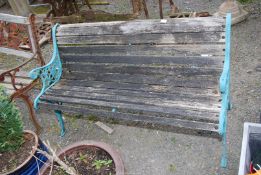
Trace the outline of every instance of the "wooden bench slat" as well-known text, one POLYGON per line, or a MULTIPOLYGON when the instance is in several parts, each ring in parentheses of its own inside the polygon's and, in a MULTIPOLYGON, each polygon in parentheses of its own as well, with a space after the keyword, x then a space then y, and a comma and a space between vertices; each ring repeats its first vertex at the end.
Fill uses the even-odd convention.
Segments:
MULTIPOLYGON (((84 86, 93 87, 107 88, 116 89, 134 90, 137 89, 147 91, 163 92, 168 93, 175 93, 177 88, 190 89, 197 89, 202 90, 202 89, 197 88, 185 87, 178 87, 178 86, 174 84, 170 85, 154 85, 142 84, 138 84, 119 82, 103 82, 99 81, 81 80, 65 80, 67 81, 62 80, 60 84, 62 85, 73 86, 81 86, 86 87, 84 86)), ((218 88, 220 87, 215 87, 207 89, 204 88, 203 90, 211 90, 214 92, 218 93, 219 89, 218 88)))
POLYGON ((163 118, 159 117, 147 116, 139 114, 123 113, 104 111, 100 109, 98 110, 82 107, 72 106, 64 104, 65 105, 50 104, 42 102, 42 107, 47 108, 52 110, 55 109, 60 110, 71 113, 86 115, 95 115, 99 120, 112 121, 116 121, 120 124, 126 124, 135 126, 139 126, 170 131, 186 133, 195 134, 205 135, 215 137, 219 137, 218 132, 218 125, 213 123, 200 122, 183 120, 170 118, 163 118))
POLYGON ((104 121, 117 121, 118 124, 125 124, 149 128, 158 129, 175 132, 182 133, 198 134, 206 136, 219 137, 218 130, 218 124, 203 122, 190 121, 178 119, 169 118, 165 118, 149 116, 138 114, 140 115, 128 113, 122 113, 106 111, 100 109, 98 110, 82 107, 64 105, 50 104, 46 103, 42 103, 42 107, 49 109, 55 109, 60 110, 74 114, 81 114, 86 116, 91 115, 97 117, 97 119, 104 121))
POLYGON ((164 64, 169 66, 174 65, 184 65, 194 67, 199 67, 218 68, 222 68, 223 64, 223 59, 220 57, 162 57, 140 56, 94 56, 76 55, 70 54, 72 55, 62 55, 61 58, 63 59, 63 63, 74 62, 90 63, 119 64, 139 65, 146 64, 158 65, 162 65, 164 64))
POLYGON ((29 24, 29 21, 27 17, 13 15, 1 13, 0 16, 0 21, 5 21, 10 23, 25 24, 29 24))
POLYGON ((74 63, 68 63, 63 65, 63 69, 65 72, 68 71, 78 71, 87 73, 92 72, 105 73, 109 73, 130 74, 134 74, 153 75, 157 75, 186 76, 211 75, 216 76, 217 76, 221 75, 222 69, 214 68, 199 68, 183 67, 179 65, 166 66, 158 65, 154 66, 146 65, 129 65, 119 64, 115 65, 115 64, 111 65, 103 64, 91 64, 85 63, 78 65, 80 64, 74 63))
POLYGON ((196 106, 187 106, 180 104, 175 104, 167 106, 161 106, 163 105, 159 103, 157 104, 153 103, 141 104, 125 103, 116 101, 112 102, 103 101, 97 100, 93 100, 95 99, 90 100, 86 98, 80 98, 61 96, 55 96, 46 94, 41 98, 44 100, 49 100, 59 102, 69 103, 76 104, 80 104, 92 105, 109 107, 118 108, 134 109, 143 111, 144 112, 149 111, 156 112, 174 114, 175 110, 181 108, 182 108, 181 112, 186 111, 185 108, 189 111, 207 111, 213 113, 219 114, 219 109, 216 107, 209 106, 209 109, 204 106, 199 104, 197 109, 196 106), (173 107, 176 106, 177 108, 173 107))
POLYGON ((172 95, 176 96, 177 95, 181 95, 200 98, 201 96, 202 98, 206 97, 219 99, 220 95, 217 90, 210 89, 188 88, 171 86, 157 85, 158 86, 153 85, 149 85, 143 84, 144 85, 135 84, 131 84, 115 82, 101 82, 89 81, 91 82, 84 84, 87 86, 79 85, 77 80, 74 86, 72 83, 75 81, 66 80, 66 82, 63 81, 65 80, 60 80, 62 81, 55 86, 51 89, 58 90, 71 90, 77 92, 87 92, 104 93, 102 92, 111 93, 131 93, 131 95, 137 94, 142 95, 156 95, 158 94, 164 96, 162 97, 167 96, 171 97, 172 95))
POLYGON ((13 49, 2 47, 0 47, 0 52, 3 53, 11 55, 15 55, 21 57, 27 58, 29 59, 33 57, 34 55, 32 52, 24 51, 13 49))
POLYGON ((224 34, 223 32, 204 32, 200 33, 184 33, 162 34, 148 34, 126 35, 108 35, 86 36, 62 36, 57 38, 58 45, 71 45, 69 46, 76 45, 103 45, 107 44, 114 45, 130 45, 153 44, 157 45, 166 44, 185 44, 212 43, 224 43, 225 41, 226 40, 221 37, 225 35, 224 34))
POLYGON ((181 20, 175 19, 167 19, 166 18, 167 22, 162 24, 160 19, 151 20, 147 20, 139 21, 141 20, 127 21, 129 22, 123 21, 116 22, 96 23, 89 23, 73 25, 71 24, 67 25, 63 25, 59 28, 57 32, 57 36, 70 36, 75 35, 79 36, 89 35, 87 36, 102 35, 108 35, 115 34, 113 35, 126 34, 135 34, 154 33, 161 34, 181 32, 183 33, 190 32, 195 32, 224 31, 225 27, 221 25, 225 22, 219 18, 215 18, 211 18, 197 19, 198 18, 181 20))
POLYGON ((215 107, 206 109, 204 108, 198 108, 179 106, 178 105, 174 107, 166 106, 162 106, 150 104, 139 104, 110 101, 106 101, 97 99, 83 99, 76 97, 68 97, 56 95, 57 96, 50 95, 46 95, 42 97, 42 100, 50 100, 54 102, 57 101, 57 102, 61 102, 64 104, 85 105, 86 108, 106 109, 110 111, 114 108, 118 111, 124 111, 130 113, 137 113, 144 114, 162 116, 160 117, 177 118, 190 120, 197 121, 210 121, 216 123, 218 122, 218 114, 219 114, 215 107))
POLYGON ((165 45, 101 45, 98 46, 94 45, 70 46, 59 46, 60 53, 63 55, 70 54, 84 55, 87 56, 93 55, 98 56, 132 56, 157 56, 161 55, 163 57, 174 56, 193 57, 205 55, 214 56, 220 56, 224 57, 224 53, 223 49, 225 49, 224 44, 206 44, 202 43, 197 45, 191 44, 181 45, 177 44, 165 45))
POLYGON ((116 93, 118 92, 113 93, 109 92, 112 90, 108 89, 105 91, 97 93, 93 92, 79 92, 68 90, 52 90, 46 94, 50 94, 59 96, 83 98, 86 99, 92 99, 108 101, 123 102, 128 103, 128 102, 132 103, 143 104, 150 104, 154 105, 159 104, 159 106, 163 105, 170 106, 172 105, 177 106, 181 105, 181 106, 200 107, 204 108, 211 107, 216 107, 216 108, 220 107, 220 104, 217 98, 206 97, 192 97, 186 96, 182 94, 178 95, 169 95, 169 96, 162 94, 149 94, 149 93, 141 95, 141 93, 137 93, 133 95, 133 91, 129 91, 124 93, 116 93))
MULTIPOLYGON (((21 77, 17 77, 19 78, 16 78, 16 83, 17 85, 21 83, 25 85, 29 84, 33 81, 30 79, 21 77)), ((9 77, 5 77, 5 81, 2 81, 4 82, 2 83, 11 84, 11 78, 9 77)))
POLYGON ((64 92, 68 92, 72 91, 76 93, 81 93, 85 94, 89 93, 102 94, 119 95, 135 97, 157 98, 161 98, 169 100, 177 98, 181 98, 196 99, 202 101, 207 101, 209 100, 217 102, 221 100, 218 97, 221 95, 217 94, 212 93, 214 92, 204 90, 200 91, 199 90, 194 88, 190 88, 190 89, 181 91, 181 88, 177 89, 178 91, 171 93, 159 92, 151 90, 152 91, 145 91, 137 89, 130 90, 120 89, 121 88, 116 89, 112 89, 95 87, 72 86, 60 86, 58 83, 58 86, 53 87, 50 91, 51 93, 55 93, 62 94, 64 90, 64 92))
POLYGON ((85 74, 87 73, 77 72, 63 72, 63 78, 74 80, 98 81, 113 82, 121 82, 137 84, 142 84, 163 85, 171 85, 184 87, 205 88, 214 88, 218 87, 218 77, 212 76, 211 75, 207 76, 198 76, 188 77, 182 76, 178 77, 161 75, 153 76, 138 74, 134 75, 122 74, 107 74, 91 73, 85 74))

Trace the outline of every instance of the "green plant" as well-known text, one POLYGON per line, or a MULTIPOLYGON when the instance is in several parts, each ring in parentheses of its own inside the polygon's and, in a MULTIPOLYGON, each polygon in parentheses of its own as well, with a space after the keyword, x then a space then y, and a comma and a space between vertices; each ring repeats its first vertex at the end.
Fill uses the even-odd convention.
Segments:
POLYGON ((246 3, 250 3, 254 0, 238 0, 239 2, 244 4, 246 3))
POLYGON ((75 160, 80 160, 78 161, 83 162, 87 164, 88 163, 87 159, 87 155, 83 155, 82 153, 79 153, 79 157, 75 160))
POLYGON ((177 138, 173 137, 172 136, 171 141, 174 145, 176 143, 176 139, 177 138))
POLYGON ((176 171, 176 166, 174 164, 170 164, 169 167, 169 171, 173 173, 176 171))
POLYGON ((24 142, 23 135, 23 124, 18 110, 15 106, 9 99, 5 92, 4 88, 0 85, 0 152, 13 151, 17 150, 22 144, 24 142))
POLYGON ((95 166, 96 170, 99 170, 102 169, 100 168, 104 166, 108 166, 112 164, 112 160, 95 160, 92 165, 93 166, 95 166))

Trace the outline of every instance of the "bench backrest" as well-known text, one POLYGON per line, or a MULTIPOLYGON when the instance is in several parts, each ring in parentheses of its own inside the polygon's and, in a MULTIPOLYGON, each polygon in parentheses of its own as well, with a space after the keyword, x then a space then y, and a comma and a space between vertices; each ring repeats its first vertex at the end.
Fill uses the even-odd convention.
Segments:
POLYGON ((124 22, 112 22, 90 23, 61 25, 57 31, 57 39, 59 50, 63 64, 63 78, 74 80, 86 80, 94 84, 96 81, 159 85, 204 88, 217 88, 219 78, 223 65, 225 49, 225 19, 214 17, 207 17, 205 18, 197 18, 167 19, 167 21, 162 21, 158 19, 150 20, 139 20, 124 22))
POLYGON ((41 65, 45 64, 44 63, 43 59, 40 52, 40 49, 37 38, 37 34, 35 20, 35 15, 32 14, 28 17, 18 16, 0 13, 0 52, 2 53, 14 55, 22 57, 32 59, 30 58, 36 57, 38 58, 41 65), (19 47, 23 44, 28 44, 29 46, 28 50, 22 49, 19 47))

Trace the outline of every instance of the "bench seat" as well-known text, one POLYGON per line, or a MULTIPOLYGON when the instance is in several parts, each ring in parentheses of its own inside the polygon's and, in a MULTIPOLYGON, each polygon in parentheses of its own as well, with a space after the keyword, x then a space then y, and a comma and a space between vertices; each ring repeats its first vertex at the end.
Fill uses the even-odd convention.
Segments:
POLYGON ((207 134, 213 136, 219 136, 218 132, 218 128, 221 98, 219 92, 218 87, 219 78, 221 74, 223 65, 223 58, 219 57, 174 57, 128 56, 87 56, 81 55, 75 56, 63 55, 63 75, 61 80, 58 84, 47 91, 45 95, 41 97, 41 104, 48 108, 60 110, 71 113, 76 113, 91 117, 95 116, 100 120, 112 121, 125 124, 166 130, 178 132, 187 132, 201 134, 207 134), (55 102, 57 104, 51 104, 47 101, 55 102))

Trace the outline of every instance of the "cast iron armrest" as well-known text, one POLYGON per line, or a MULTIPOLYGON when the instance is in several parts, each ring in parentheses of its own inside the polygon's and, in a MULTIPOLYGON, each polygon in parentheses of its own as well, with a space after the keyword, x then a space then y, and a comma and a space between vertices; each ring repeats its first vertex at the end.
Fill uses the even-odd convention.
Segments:
POLYGON ((53 50, 53 54, 51 59, 50 62, 46 65, 32 70, 29 74, 30 78, 34 79, 40 78, 42 83, 42 88, 38 96, 35 98, 34 103, 34 108, 37 109, 38 109, 38 105, 40 98, 43 94, 60 80, 62 73, 62 65, 57 45, 56 36, 56 30, 59 25, 60 24, 56 24, 52 29, 53 50))

